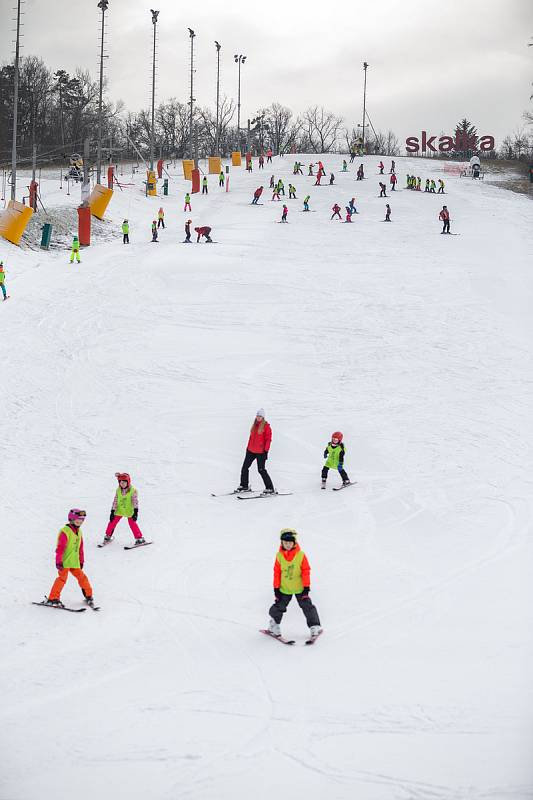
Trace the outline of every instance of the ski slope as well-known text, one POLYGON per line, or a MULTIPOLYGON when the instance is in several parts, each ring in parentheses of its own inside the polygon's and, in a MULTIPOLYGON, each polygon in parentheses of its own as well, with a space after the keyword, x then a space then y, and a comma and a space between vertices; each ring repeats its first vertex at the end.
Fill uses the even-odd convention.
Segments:
MULTIPOLYGON (((336 186, 313 187, 315 178, 292 176, 293 157, 277 158, 261 172, 232 169, 229 194, 211 176, 208 196, 192 196, 192 225, 212 225, 215 244, 182 245, 184 180, 173 174, 168 198, 144 198, 141 181, 114 193, 104 232, 82 255, 82 265, 68 265, 68 249, 46 252, 0 244, 11 300, 0 304, 2 432, 0 455, 2 566, 0 573, 1 667, 0 800, 105 800, 119 796, 133 800, 271 800, 275 795, 318 800, 519 800, 533 797, 532 496, 532 245, 530 200, 495 187, 443 174, 440 162, 397 158, 399 190, 380 200, 376 158, 365 157, 365 182, 355 182, 356 163, 343 175, 340 156, 324 155, 325 168, 336 174, 336 186), (325 632, 314 648, 302 647, 307 628, 295 601, 290 605, 281 629, 298 644, 290 649, 257 634, 268 622, 272 569, 281 527, 294 526, 312 567, 312 592, 325 632), (85 507, 85 566, 100 613, 69 614, 32 607, 52 587, 56 536, 70 507, 85 507), (267 467, 277 488, 292 495, 247 503, 209 495, 236 487, 250 425, 262 405, 274 431, 267 467), (115 471, 129 471, 140 497, 139 525, 154 546, 126 553, 132 535, 123 521, 111 546, 99 551, 116 485, 115 471), (340 493, 319 490, 323 448, 334 430, 344 431, 347 472, 358 484, 340 493), (252 191, 274 174, 296 184, 298 200, 289 202, 289 225, 277 225, 282 210, 265 187, 261 206, 251 207, 252 191), (446 180, 446 197, 403 190, 407 172, 446 180), (331 206, 354 197, 359 211, 352 225, 330 222, 331 206), (163 204, 167 226, 156 245, 150 242, 150 222, 163 204), (450 209, 454 236, 441 236, 437 215, 444 201, 450 209), (130 246, 121 245, 122 218, 130 219, 130 246), (383 224, 386 201, 391 203, 393 224, 383 224), (313 213, 300 213, 307 191, 313 213)), ((77 190, 68 199, 51 178, 40 184, 45 204, 61 216, 78 203, 77 190)), ((71 576, 61 599, 76 607, 82 595, 71 576)), ((252 486, 262 484, 253 466, 252 486)))

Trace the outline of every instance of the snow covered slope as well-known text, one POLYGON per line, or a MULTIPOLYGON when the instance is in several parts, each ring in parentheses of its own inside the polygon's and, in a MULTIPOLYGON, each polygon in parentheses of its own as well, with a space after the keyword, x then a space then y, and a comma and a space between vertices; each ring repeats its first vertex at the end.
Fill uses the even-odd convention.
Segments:
MULTIPOLYGON (((144 198, 140 182, 114 194, 105 235, 82 253, 82 265, 69 266, 67 251, 39 252, 0 244, 11 300, 0 305, 2 432, 0 451, 2 566, 0 573, 1 667, 0 800, 106 800, 120 796, 135 800, 267 800, 282 795, 309 800, 522 800, 533 797, 532 588, 532 241, 530 200, 481 183, 443 175, 440 162, 397 159, 400 190, 391 196, 393 224, 385 224, 375 158, 365 158, 366 181, 340 171, 341 157, 323 156, 337 184, 314 188, 312 178, 291 175, 293 158, 276 158, 272 170, 251 174, 232 169, 230 193, 219 190, 212 175, 209 196, 193 195, 193 225, 211 224, 216 245, 182 245, 184 180, 174 177, 169 198, 144 198), (295 526, 312 566, 312 593, 326 632, 314 648, 301 647, 307 628, 295 602, 281 626, 298 644, 290 649, 259 635, 272 600, 271 571, 281 526, 295 526), (54 576, 55 536, 71 506, 86 508, 86 569, 102 611, 75 615, 30 606, 49 591, 54 576), (209 495, 236 487, 249 429, 257 407, 264 406, 274 434, 268 466, 276 487, 294 495, 247 503, 209 495), (119 470, 130 471, 140 496, 139 524, 154 546, 130 553, 121 549, 132 537, 122 522, 110 547, 99 551, 119 470), (345 433, 347 471, 358 485, 340 493, 318 490, 323 448, 336 428, 345 433), (251 207, 252 192, 273 173, 295 183, 299 200, 289 202, 289 225, 278 225, 282 210, 265 188, 262 206, 251 207), (403 191, 407 172, 446 179, 446 197, 403 191), (331 206, 355 196, 359 212, 352 225, 330 222, 331 206), (162 203, 168 224, 157 245, 149 242, 150 221, 162 203), (441 236, 437 214, 446 201, 456 236, 441 236), (129 217, 131 246, 121 244, 120 222, 129 217), (299 213, 308 190, 314 213, 299 213)), ((43 200, 54 208, 77 203, 43 180, 43 200)), ((62 599, 77 606, 80 591, 71 577, 62 599)), ((261 486, 253 466, 252 485, 261 486)))

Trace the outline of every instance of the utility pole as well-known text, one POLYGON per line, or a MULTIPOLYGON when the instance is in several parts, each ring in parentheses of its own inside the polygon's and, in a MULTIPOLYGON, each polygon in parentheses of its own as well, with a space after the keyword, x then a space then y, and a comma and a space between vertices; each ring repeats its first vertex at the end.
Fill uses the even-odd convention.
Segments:
POLYGON ((365 131, 366 109, 366 91, 367 73, 367 69, 369 65, 366 61, 363 63, 364 75, 364 87, 363 110, 362 135, 362 144, 363 156, 365 152, 365 131))
POLYGON ((83 178, 81 190, 81 205, 86 208, 89 204, 90 184, 89 170, 90 148, 90 141, 88 137, 84 141, 83 173, 83 178))
POLYGON ((243 64, 248 56, 240 54, 235 54, 234 57, 235 62, 238 64, 238 109, 237 132, 237 139, 238 137, 237 145, 239 152, 241 148, 240 143, 240 112, 241 104, 240 100, 241 90, 241 64, 243 64))
POLYGON ((17 0, 16 40, 15 49, 14 71, 13 122, 12 144, 11 193, 11 200, 16 201, 17 159, 17 139, 18 117, 19 70, 20 32, 21 0, 17 0))
POLYGON ((153 58, 152 81, 152 94, 151 117, 150 155, 150 170, 154 170, 154 146, 155 124, 155 93, 156 71, 156 28, 159 11, 151 9, 153 28, 153 58))
POLYGON ((194 45, 195 31, 188 27, 190 38, 190 44, 191 48, 190 57, 190 118, 189 145, 190 158, 194 160, 194 153, 195 149, 194 144, 193 106, 194 102, 193 89, 193 82, 194 70, 193 66, 194 60, 194 45))
POLYGON ((97 5, 101 10, 101 37, 100 60, 99 87, 98 122, 97 155, 97 172, 96 179, 98 184, 101 183, 102 149, 102 112, 103 90, 103 74, 104 52, 105 14, 109 4, 109 0, 99 0, 97 5))
POLYGON ((215 41, 215 44, 217 52, 217 80, 216 103, 216 124, 215 147, 215 155, 220 155, 219 150, 220 129, 220 125, 219 120, 220 119, 219 112, 220 83, 220 54, 221 46, 218 41, 215 41))

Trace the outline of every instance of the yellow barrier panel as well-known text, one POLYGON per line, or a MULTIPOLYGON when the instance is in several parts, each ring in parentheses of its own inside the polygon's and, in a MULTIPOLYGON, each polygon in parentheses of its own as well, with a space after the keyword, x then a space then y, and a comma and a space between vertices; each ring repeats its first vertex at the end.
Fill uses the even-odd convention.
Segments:
POLYGON ((232 165, 235 166, 241 166, 241 153, 237 151, 236 152, 232 152, 232 165))
POLYGON ((194 160, 183 159, 182 163, 183 165, 183 172, 185 180, 192 180, 192 171, 195 167, 195 163, 194 160))
POLYGON ((17 201, 10 200, 7 208, 0 213, 0 234, 2 237, 16 245, 18 245, 28 223, 34 212, 32 208, 17 201))
POLYGON ((155 171, 151 170, 147 170, 147 196, 157 196, 157 182, 156 175, 155 171))
POLYGON ((209 174, 219 174, 221 171, 221 157, 209 157, 208 160, 209 170, 209 174))
POLYGON ((110 189, 99 184, 96 184, 89 197, 89 205, 91 210, 91 214, 99 219, 103 219, 105 212, 113 194, 113 190, 110 189))

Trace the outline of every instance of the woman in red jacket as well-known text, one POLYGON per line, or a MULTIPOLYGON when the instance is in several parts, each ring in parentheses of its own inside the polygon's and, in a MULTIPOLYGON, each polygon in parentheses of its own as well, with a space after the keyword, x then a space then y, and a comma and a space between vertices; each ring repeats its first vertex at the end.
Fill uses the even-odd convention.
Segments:
POLYGON ((265 486, 264 494, 273 494, 275 491, 270 476, 266 470, 265 463, 268 457, 272 436, 272 431, 270 425, 265 419, 265 410, 261 408, 257 411, 256 416, 251 428, 244 461, 241 470, 240 485, 236 491, 250 491, 249 486, 249 469, 254 460, 257 460, 258 471, 262 478, 265 486))

